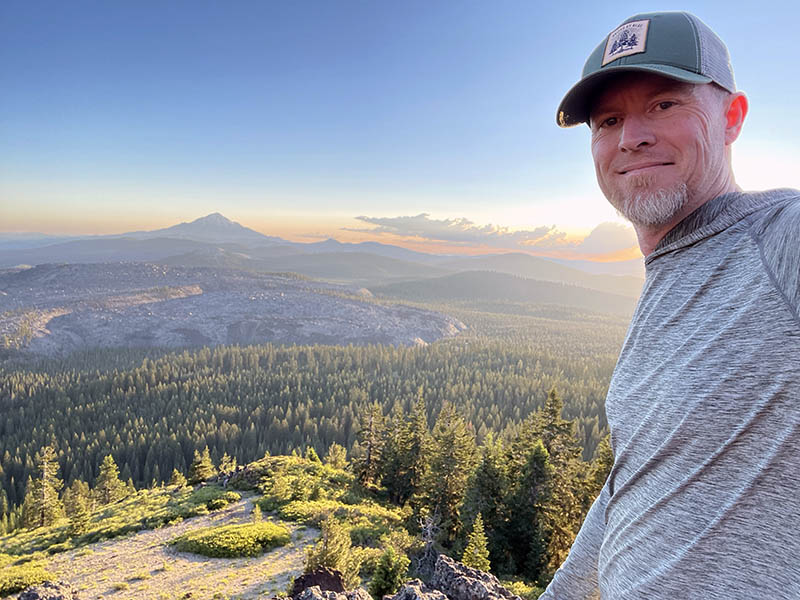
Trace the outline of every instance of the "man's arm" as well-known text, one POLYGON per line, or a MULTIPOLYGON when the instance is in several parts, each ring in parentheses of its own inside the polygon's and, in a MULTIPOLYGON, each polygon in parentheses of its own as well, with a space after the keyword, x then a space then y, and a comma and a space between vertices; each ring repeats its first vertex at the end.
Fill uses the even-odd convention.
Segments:
POLYGON ((590 509, 565 561, 556 572, 552 581, 539 600, 597 600, 601 598, 598 586, 598 560, 605 529, 605 511, 609 496, 606 484, 590 509))

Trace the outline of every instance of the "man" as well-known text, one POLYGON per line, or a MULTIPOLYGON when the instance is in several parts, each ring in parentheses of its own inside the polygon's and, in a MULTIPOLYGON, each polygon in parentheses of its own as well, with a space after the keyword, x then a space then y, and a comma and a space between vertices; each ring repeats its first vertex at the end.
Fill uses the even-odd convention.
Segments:
POLYGON ((591 509, 569 555, 544 594, 544 599, 800 599, 800 244, 800 192, 791 189, 744 194, 735 183, 729 156, 749 108, 745 96, 736 90, 727 50, 718 36, 692 14, 673 12, 635 15, 609 34, 588 59, 581 80, 569 91, 558 109, 558 124, 564 127, 588 122, 591 132, 591 148, 599 184, 610 203, 634 225, 646 265, 646 281, 611 381, 606 406, 615 463, 604 488, 591 509))

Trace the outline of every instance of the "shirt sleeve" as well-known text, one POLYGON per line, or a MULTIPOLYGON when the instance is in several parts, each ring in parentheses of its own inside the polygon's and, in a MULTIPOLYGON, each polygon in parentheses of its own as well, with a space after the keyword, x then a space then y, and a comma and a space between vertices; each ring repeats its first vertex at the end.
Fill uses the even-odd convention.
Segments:
POLYGON ((608 489, 606 484, 590 509, 565 561, 556 572, 550 584, 539 600, 601 600, 598 584, 598 560, 605 529, 605 512, 609 497, 608 489))

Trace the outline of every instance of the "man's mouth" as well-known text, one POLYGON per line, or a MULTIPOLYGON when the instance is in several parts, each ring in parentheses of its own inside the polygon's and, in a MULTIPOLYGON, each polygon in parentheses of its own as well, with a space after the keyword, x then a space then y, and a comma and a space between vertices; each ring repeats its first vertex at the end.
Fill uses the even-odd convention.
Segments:
POLYGON ((675 164, 672 162, 648 162, 646 163, 641 163, 628 166, 623 169, 619 169, 618 173, 622 175, 640 172, 653 168, 665 166, 670 166, 675 164))

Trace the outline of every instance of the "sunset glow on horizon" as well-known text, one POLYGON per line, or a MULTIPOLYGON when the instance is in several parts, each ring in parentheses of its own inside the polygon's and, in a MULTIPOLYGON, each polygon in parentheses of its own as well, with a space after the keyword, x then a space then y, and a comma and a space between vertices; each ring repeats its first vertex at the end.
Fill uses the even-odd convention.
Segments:
MULTIPOLYGON (((115 4, 6 3, 0 9, 6 26, 0 43, 0 234, 32 232, 54 235, 103 235, 164 228, 216 212, 266 235, 297 241, 379 242, 431 253, 462 254, 522 252, 551 257, 611 261, 640 258, 634 235, 597 190, 585 126, 563 131, 555 125, 555 107, 577 78, 586 57, 604 35, 629 15, 653 8, 635 3, 623 10, 583 1, 573 8, 581 17, 566 24, 561 9, 517 0, 495 5, 476 3, 430 3, 414 0, 406 3, 239 3, 232 7, 203 2, 115 4)), ((729 45, 738 86, 749 95, 751 111, 733 151, 734 170, 741 188, 800 187, 797 97, 800 81, 793 77, 796 40, 792 26, 800 10, 791 2, 770 2, 744 14, 719 1, 691 1, 686 7, 714 28, 729 45), (752 36, 759 34, 758 52, 753 51, 752 36)))

